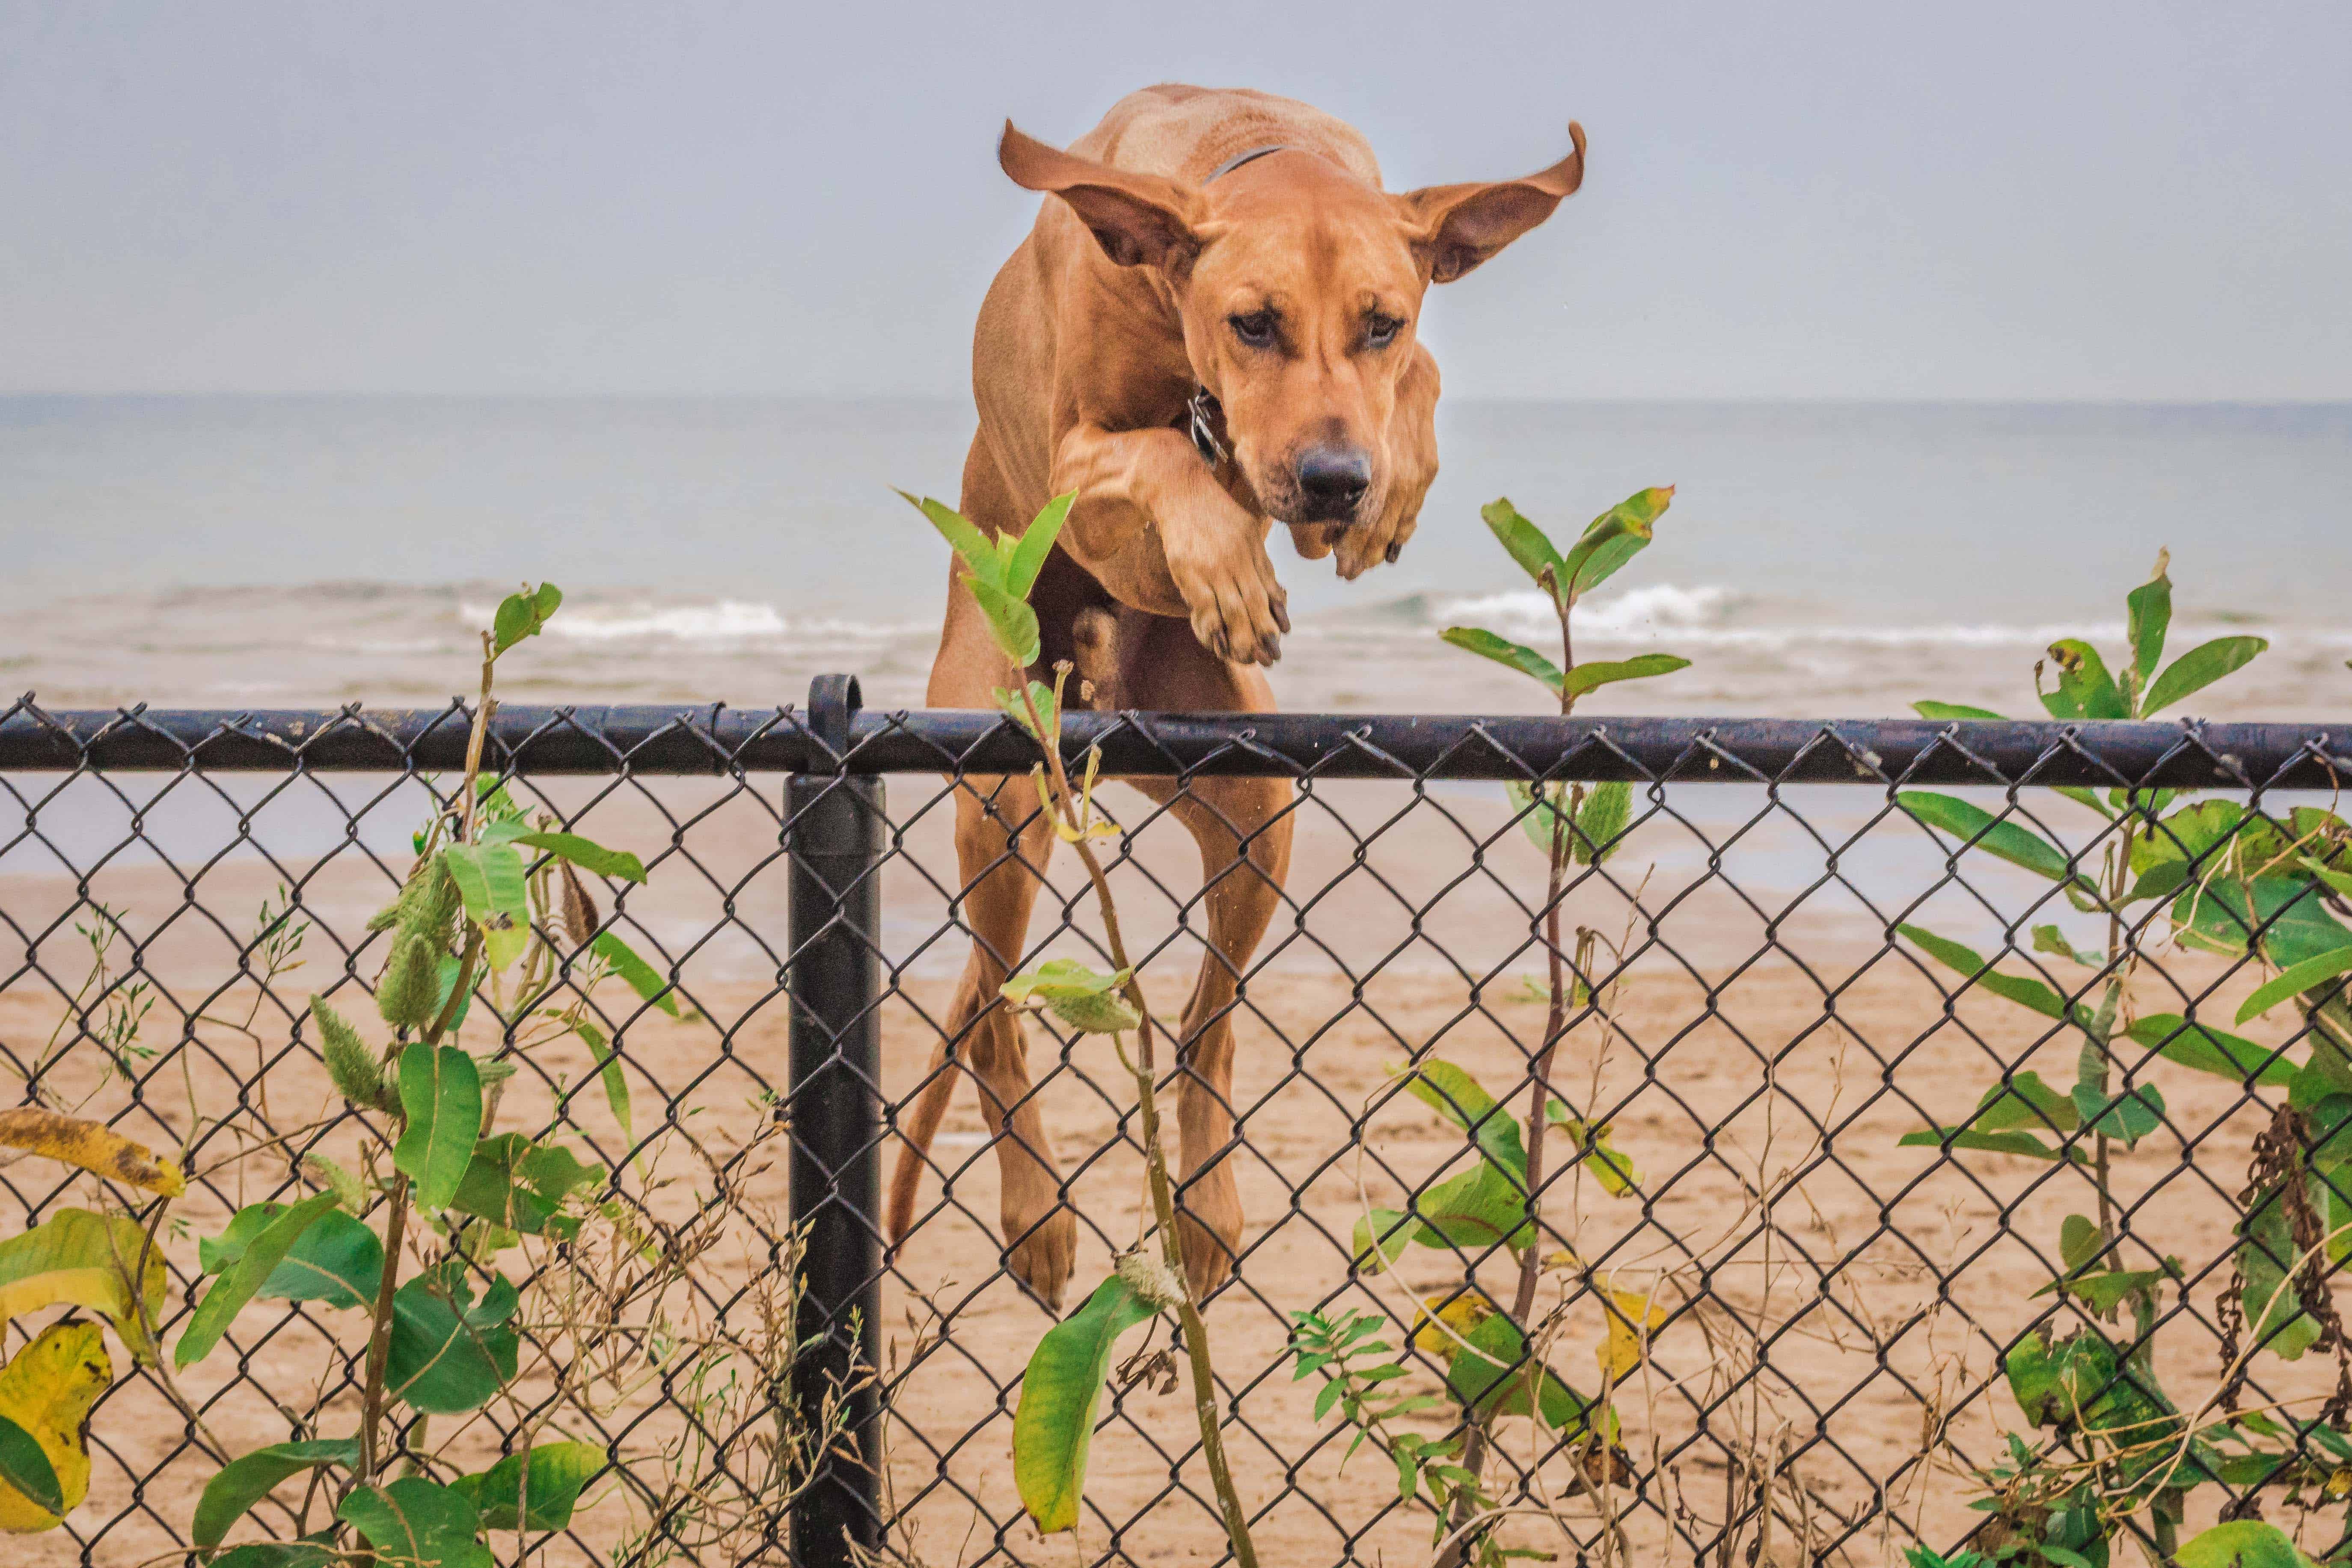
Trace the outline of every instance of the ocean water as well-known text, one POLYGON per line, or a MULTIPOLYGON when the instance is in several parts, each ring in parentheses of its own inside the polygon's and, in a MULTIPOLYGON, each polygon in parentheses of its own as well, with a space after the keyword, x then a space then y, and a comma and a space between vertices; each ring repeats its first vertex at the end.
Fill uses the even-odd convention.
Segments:
MULTIPOLYGON (((565 612, 501 680, 512 700, 796 701, 814 673, 856 670, 873 706, 918 704, 947 584, 946 549, 889 487, 952 497, 972 421, 962 403, 770 400, 0 397, 0 674, 54 708, 145 702, 235 708, 436 701, 470 684, 472 629, 509 584, 551 576, 569 593, 565 612)), ((2253 630, 2273 645, 2251 669, 2190 704, 2217 717, 2339 718, 2352 709, 2352 407, 1500 404, 1450 400, 1440 410, 1444 470, 1402 561, 1349 584, 1274 542, 1297 624, 1273 680, 1290 709, 1528 710, 1540 695, 1520 679, 1440 644, 1437 628, 1462 620, 1539 640, 1549 618, 1476 519, 1480 503, 1504 493, 1558 535, 1642 485, 1679 486, 1654 547, 1580 612, 1580 649, 1610 657, 1657 647, 1695 660, 1689 671, 1590 699, 1591 710, 1874 716, 1927 696, 2032 713, 2032 664, 2055 636, 2120 640, 2123 594, 2170 547, 2179 647, 2191 637, 2253 630)))

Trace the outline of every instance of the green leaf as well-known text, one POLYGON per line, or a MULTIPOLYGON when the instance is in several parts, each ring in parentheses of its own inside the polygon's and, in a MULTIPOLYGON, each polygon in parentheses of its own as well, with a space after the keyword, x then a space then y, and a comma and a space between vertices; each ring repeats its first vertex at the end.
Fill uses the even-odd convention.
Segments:
POLYGON ((2104 1250, 2105 1241, 2096 1225, 2084 1215, 2069 1214, 2062 1223, 2060 1246, 2063 1266, 2069 1274, 2078 1273, 2088 1268, 2104 1250))
POLYGON ((1116 1274, 1097 1288, 1079 1310, 1053 1327, 1040 1341, 1028 1363, 1015 1415, 1013 1437, 1014 1478, 1023 1504, 1042 1534, 1071 1530, 1077 1521, 1097 1405, 1117 1340, 1129 1329, 1156 1316, 1156 1310, 1116 1274))
POLYGON ((448 1206, 527 1235, 554 1234, 566 1238, 577 1232, 577 1220, 568 1220, 560 1212, 566 1195, 602 1178, 603 1167, 586 1165, 562 1144, 540 1144, 518 1132, 481 1140, 475 1147, 469 1166, 448 1206))
POLYGON ((1507 498, 1499 498, 1482 508, 1480 515, 1498 541, 1531 579, 1556 600, 1567 589, 1567 576, 1560 555, 1542 531, 1520 514, 1507 498))
POLYGON ((2005 716, 1990 710, 1969 706, 1930 700, 1918 700, 1911 705, 1923 719, 1946 721, 1962 720, 2002 720, 2005 716))
POLYGON ((2037 1297, 2061 1291, 2084 1302, 2092 1312, 2102 1317, 2111 1315, 2120 1304, 2173 1277, 2167 1269, 2158 1268, 2137 1270, 2098 1270, 2051 1283, 2033 1293, 2037 1297))
POLYGON ((68 1510, 59 1480, 50 1459, 37 1437, 9 1416, 0 1415, 0 1481, 13 1487, 23 1498, 48 1514, 61 1517, 68 1510))
MULTIPOLYGON (((991 689, 999 708, 1025 731, 1041 740, 1019 693, 1001 687, 991 689)), ((1053 690, 1043 682, 1032 679, 1026 683, 1029 699, 1034 704, 1038 717, 1051 729, 1055 724, 1055 706, 1053 690)))
POLYGON ((1047 961, 1008 979, 1000 989, 1005 999, 1019 1007, 1037 1001, 1066 1024, 1085 1033, 1108 1034, 1132 1029, 1140 1024, 1140 1016, 1117 991, 1127 983, 1130 971, 1104 973, 1071 959, 1047 961))
MULTIPOLYGON (((437 1019, 447 1007, 452 994, 457 984, 464 968, 463 959, 459 954, 443 953, 437 960, 436 972, 436 1002, 432 1016, 437 1019)), ((454 1031, 462 1026, 469 1013, 475 987, 469 985, 464 996, 458 999, 456 1008, 449 1014, 448 1031, 454 1031)), ((474 980, 479 981, 481 973, 477 969, 474 980)))
POLYGON ((997 584, 969 577, 965 584, 988 620, 992 637, 1001 651, 1015 665, 1025 668, 1034 664, 1040 657, 1040 626, 1034 610, 1024 600, 1011 595, 997 584))
POLYGON ((383 1247, 373 1229, 340 1209, 320 1215, 300 1236, 280 1264, 269 1273, 257 1294, 260 1299, 320 1302, 331 1308, 345 1309, 371 1305, 377 1295, 383 1264, 383 1247))
POLYGON ((1653 652, 1620 661, 1589 661, 1577 664, 1565 675, 1564 694, 1580 697, 1605 684, 1664 675, 1689 667, 1690 659, 1653 652))
POLYGON ((2118 720, 2130 717, 2127 704, 2095 647, 2079 639, 2063 639, 2051 645, 2047 653, 2059 668, 2059 694, 2065 710, 2045 700, 2054 717, 2095 720, 2118 720))
POLYGON ((459 1258, 411 1279, 395 1290, 386 1384, 389 1393, 429 1414, 461 1414, 479 1407, 516 1373, 520 1336, 508 1323, 520 1303, 516 1288, 502 1277, 495 1279, 480 1304, 476 1306, 459 1258))
POLYGON ((1969 1149, 2006 1153, 2049 1161, 2063 1158, 2077 1163, 2086 1163, 2086 1158, 2080 1151, 2070 1148, 2060 1152, 2032 1133, 2021 1131, 1981 1131, 1961 1127, 1935 1127, 1906 1133, 1897 1141, 1900 1146, 1948 1146, 1952 1149, 1969 1149))
POLYGON ((2267 639, 2256 637, 2234 637, 2213 639, 2180 656, 2152 682, 2142 704, 2142 715, 2147 718, 2245 666, 2267 648, 2267 639))
POLYGON ((410 1568, 436 1563, 441 1568, 494 1568, 494 1556, 475 1540, 482 1525, 473 1503, 446 1487, 413 1475, 383 1486, 357 1488, 342 1500, 336 1516, 352 1526, 383 1559, 410 1568))
POLYGON ((577 834, 548 831, 517 834, 512 842, 562 858, 594 874, 641 883, 646 881, 646 872, 638 857, 632 853, 610 849, 577 834))
POLYGON ((2063 851, 2013 821, 1997 817, 1971 803, 1952 796, 1924 791, 1899 792, 1896 802, 1914 818, 1963 841, 1965 847, 1981 850, 2053 881, 2090 884, 2070 866, 2063 851))
POLYGON ((590 950, 604 959, 611 970, 645 1000, 676 1019, 685 1016, 675 995, 675 986, 635 952, 617 933, 608 929, 596 934, 590 950))
POLYGON ((482 930, 485 955, 493 970, 503 972, 524 950, 528 942, 530 921, 527 875, 522 858, 510 843, 453 846, 445 851, 444 859, 463 897, 467 916, 482 930))
POLYGON ((2166 1013, 2141 1017, 2122 1033, 2129 1038, 2179 1065, 2223 1078, 2271 1086, 2285 1085, 2294 1078, 2296 1068, 2281 1055, 2251 1041, 2190 1023, 2179 1014, 2166 1013))
POLYGON ((2183 888, 2170 911, 2178 937, 2187 944, 2235 956, 2245 952, 2249 934, 2259 929, 2262 955, 2274 967, 2286 972, 2306 962, 2352 945, 2352 933, 2327 913, 2313 884, 2293 877, 2263 876, 2251 879, 2251 908, 2245 882, 2225 876, 2183 888))
MULTIPOLYGON (((1902 924, 1897 931, 1948 967, 1969 977, 1969 984, 2054 1019, 2066 1019, 2071 1012, 2066 1002, 2055 990, 2039 981, 1997 973, 1972 950, 1914 925, 1902 924)), ((2088 1020, 2078 1005, 2071 1009, 2074 1023, 2084 1024, 2088 1020)))
POLYGON ((1561 689, 1564 678, 1555 665, 1534 650, 1509 641, 1482 628, 1456 626, 1445 628, 1440 635, 1444 641, 1509 667, 1538 679, 1556 693, 1561 689))
POLYGON ((1561 592, 1578 598, 1607 580, 1651 542, 1654 522, 1667 509, 1675 493, 1674 486, 1650 488, 1635 493, 1593 521, 1564 558, 1563 570, 1567 579, 1561 592))
POLYGON ((2093 1131, 2121 1141, 2130 1147, 2161 1125, 2164 1105, 2160 1092, 2154 1085, 2138 1085, 2115 1096, 2102 1096, 2094 1084, 2078 1083, 2071 1096, 2083 1124, 2093 1131))
POLYGON ((2244 1024, 2287 999, 2318 988, 2352 971, 2352 944, 2331 952, 2322 952, 2289 968, 2254 992, 2240 1008, 2234 1021, 2244 1024))
POLYGON ((2311 1561, 2279 1527, 2261 1521, 2241 1520, 2221 1523, 2203 1531, 2178 1549, 2171 1561, 2179 1568, 2314 1568, 2311 1561))
POLYGON ((2084 967, 2096 968, 2104 967, 2106 961, 2104 954, 2077 950, 2066 939, 2059 927, 2053 923, 2033 926, 2032 932, 2033 951, 2062 957, 2084 967))
POLYGON ((478 1072, 473 1058, 461 1048, 415 1042, 404 1047, 399 1061, 399 1089, 406 1124, 393 1152, 395 1167, 416 1184, 416 1202, 425 1210, 440 1210, 449 1205, 467 1170, 481 1123, 482 1105, 478 1072))
POLYGON ((493 658, 505 652, 520 642, 540 633, 559 607, 562 598, 562 591, 552 584, 542 584, 535 590, 530 589, 507 596, 496 610, 493 625, 493 658))
POLYGON ((2170 582, 2168 574, 2168 552, 2159 551, 2152 578, 2127 595, 2126 636, 2134 654, 2134 671, 2138 689, 2144 694, 2162 656, 2172 612, 2170 582))
POLYGON ((296 1542, 257 1542, 241 1544, 211 1560, 209 1568, 341 1568, 350 1559, 333 1544, 330 1532, 317 1532, 296 1542))
POLYGON ((2022 1128, 2072 1132, 2079 1123, 2076 1108, 2071 1099, 2050 1087, 2038 1072, 2031 1069, 2013 1074, 2007 1086, 1997 1084, 1986 1090, 1969 1124, 1974 1131, 1990 1132, 2022 1128))
POLYGON ((591 1070, 599 1076, 611 1111, 627 1142, 634 1144, 632 1097, 617 1047, 609 1046, 602 1031, 583 1019, 572 1020, 570 1027, 590 1048, 594 1058, 591 1070))
POLYGON ((973 524, 943 503, 930 498, 919 498, 901 489, 898 493, 926 517, 962 559, 973 579, 1002 585, 1005 566, 984 534, 973 524))
POLYGON ((1391 1263, 1423 1235, 1424 1227, 1412 1216, 1396 1210, 1375 1207, 1357 1220, 1353 1228, 1351 1259, 1358 1268, 1369 1266, 1375 1271, 1391 1263))
POLYGON ((1529 1384, 1540 1384, 1535 1406, 1544 1426, 1571 1437, 1588 1431, 1599 1412, 1607 1426, 1605 1408, 1578 1394, 1547 1367, 1535 1372, 1526 1364, 1529 1348, 1519 1326, 1507 1312, 1497 1312, 1473 1328, 1453 1357, 1447 1368, 1447 1386, 1459 1402, 1480 1417, 1529 1415, 1529 1384))
POLYGON ((219 1545, 229 1528, 278 1485, 297 1474, 324 1464, 355 1470, 360 1461, 360 1444, 356 1437, 278 1443, 247 1453, 226 1465, 205 1484, 190 1525, 190 1540, 202 1552, 219 1545))
POLYGON ((1631 813, 1632 785, 1626 781, 1612 781, 1595 784, 1573 820, 1574 833, 1570 846, 1571 857, 1575 864, 1597 866, 1605 862, 1620 847, 1631 813))
POLYGON ((1611 1196, 1623 1196, 1637 1191, 1641 1175, 1632 1160, 1612 1143, 1612 1124, 1603 1124, 1596 1128, 1569 1113, 1563 1103, 1554 1099, 1546 1104, 1547 1120, 1576 1142, 1585 1167, 1611 1196))
POLYGON ((1423 1246, 1454 1247, 1475 1254, 1497 1245, 1523 1247, 1529 1240, 1524 1177, 1483 1160, 1471 1168, 1413 1196, 1411 1212, 1423 1223, 1414 1239, 1423 1246))
POLYGON ((1486 1156, 1524 1181, 1528 1163, 1520 1129, 1506 1109, 1466 1069, 1441 1058, 1432 1058, 1412 1067, 1393 1066, 1388 1071, 1410 1093, 1457 1126, 1472 1133, 1476 1145, 1486 1156))
POLYGON ((174 1350, 174 1364, 184 1368, 200 1361, 215 1347, 240 1310, 252 1299, 301 1235, 320 1216, 335 1208, 337 1200, 331 1193, 315 1194, 286 1210, 254 1237, 236 1262, 211 1289, 198 1305, 174 1350))
POLYGON ((1004 587, 1012 596, 1025 599, 1036 581, 1072 507, 1076 492, 1073 490, 1050 499, 1024 531, 1006 565, 1004 587))
POLYGON ((509 1455, 486 1472, 461 1477, 451 1484, 451 1489, 478 1508, 482 1529, 497 1531, 516 1530, 519 1509, 528 1510, 528 1528, 536 1531, 563 1529, 570 1525, 580 1492, 608 1461, 605 1448, 581 1441, 537 1444, 525 1454, 509 1455))

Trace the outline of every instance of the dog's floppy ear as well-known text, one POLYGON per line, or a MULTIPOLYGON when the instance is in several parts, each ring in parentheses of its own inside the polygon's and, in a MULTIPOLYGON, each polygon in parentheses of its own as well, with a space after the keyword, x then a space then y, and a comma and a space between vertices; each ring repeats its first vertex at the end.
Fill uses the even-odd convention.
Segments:
POLYGON ((1121 266, 1147 264, 1173 268, 1184 266, 1197 254, 1202 243, 1192 224, 1199 204, 1196 193, 1160 176, 1118 169, 1055 149, 1022 133, 1008 120, 998 149, 1001 166, 1014 183, 1027 189, 1053 194, 1067 203, 1092 233, 1109 259, 1121 266))
POLYGON ((1551 215, 1560 202, 1579 189, 1583 176, 1586 137, 1580 123, 1571 121, 1569 128, 1574 149, 1570 155, 1553 166, 1523 179, 1498 183, 1475 183, 1427 187, 1397 197, 1405 211, 1415 251, 1429 269, 1432 282, 1448 282, 1469 272, 1551 215))

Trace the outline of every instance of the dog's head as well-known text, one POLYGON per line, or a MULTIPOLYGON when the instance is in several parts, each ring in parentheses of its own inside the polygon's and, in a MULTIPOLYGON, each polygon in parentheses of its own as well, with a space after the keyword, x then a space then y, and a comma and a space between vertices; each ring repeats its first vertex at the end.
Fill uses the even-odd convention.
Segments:
POLYGON ((1417 321, 1427 286, 1464 276, 1547 217, 1581 184, 1585 135, 1571 122, 1572 154, 1524 180, 1453 184, 1391 195, 1318 153, 1288 148, 1254 158, 1199 185, 1112 167, 1036 142, 1007 123, 999 159, 1015 183, 1066 201, 1114 264, 1155 269, 1178 308, 1193 376, 1222 403, 1234 457, 1270 517, 1322 536, 1381 516, 1392 468, 1387 439, 1400 384, 1414 355, 1417 321))

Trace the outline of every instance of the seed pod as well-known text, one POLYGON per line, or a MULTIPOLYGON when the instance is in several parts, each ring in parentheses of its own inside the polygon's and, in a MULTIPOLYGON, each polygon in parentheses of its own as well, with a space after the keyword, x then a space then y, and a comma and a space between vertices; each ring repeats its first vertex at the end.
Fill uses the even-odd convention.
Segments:
POLYGON ((559 862, 562 897, 561 907, 565 935, 577 947, 583 947, 592 942, 600 920, 595 902, 575 868, 567 860, 559 862))
POLYGON ((446 948, 452 924, 462 904, 461 893, 439 854, 421 865, 403 894, 396 925, 403 936, 429 938, 436 949, 446 948))
POLYGON ((367 1206, 368 1195, 364 1185, 359 1177, 325 1155, 311 1152, 303 1156, 302 1168, 322 1187, 335 1195, 340 1206, 354 1216, 362 1214, 367 1206))
POLYGON ((350 1025, 320 997, 313 996, 310 1008, 320 1035, 321 1051, 330 1077, 337 1091, 353 1104, 372 1105, 377 1102, 383 1087, 383 1076, 375 1056, 350 1025))
POLYGON ((439 1002, 439 967, 444 946, 439 939, 404 931, 395 936, 393 952, 378 984, 376 999, 381 1016, 395 1028, 419 1028, 432 1021, 439 1002))

